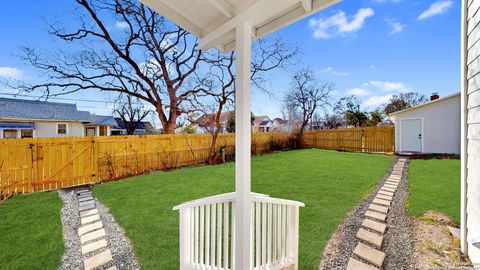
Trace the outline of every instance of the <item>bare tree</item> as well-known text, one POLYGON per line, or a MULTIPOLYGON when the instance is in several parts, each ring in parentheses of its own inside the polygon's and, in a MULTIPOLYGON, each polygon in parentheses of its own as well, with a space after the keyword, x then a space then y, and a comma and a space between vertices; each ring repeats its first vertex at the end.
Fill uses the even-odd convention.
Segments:
POLYGON ((294 112, 301 116, 301 121, 299 133, 299 136, 302 137, 305 129, 312 119, 317 109, 321 109, 325 110, 329 103, 330 92, 332 91, 333 87, 331 83, 321 83, 315 76, 314 72, 309 68, 305 68, 298 71, 293 75, 290 88, 284 98, 284 105, 288 111, 294 112))
POLYGON ((68 30, 52 23, 50 34, 69 44, 69 48, 76 48, 75 43, 81 46, 71 51, 57 51, 49 55, 45 55, 32 48, 24 48, 22 59, 47 75, 44 82, 32 85, 24 83, 17 88, 28 91, 43 91, 45 96, 64 94, 85 90, 96 90, 119 93, 131 96, 153 105, 165 133, 174 133, 177 117, 182 114, 182 103, 197 91, 187 86, 202 61, 202 52, 198 47, 197 40, 182 29, 171 24, 158 14, 136 0, 75 0, 79 7, 80 14, 77 19, 77 24, 73 30, 68 30), (116 20, 119 27, 110 24, 116 20))
POLYGON ((324 118, 323 119, 323 125, 322 125, 324 129, 337 129, 340 127, 344 126, 344 121, 343 123, 342 117, 339 116, 334 114, 325 114, 324 118))
POLYGON ((131 96, 126 96, 125 100, 120 97, 120 101, 116 104, 114 110, 114 114, 118 115, 121 119, 124 124, 126 130, 128 135, 133 135, 135 131, 143 120, 150 114, 151 110, 146 110, 144 105, 137 102, 132 101, 133 97, 131 96))
MULTIPOLYGON (((236 76, 234 68, 235 60, 235 52, 225 53, 215 52, 205 55, 205 60, 209 65, 208 71, 202 76, 200 75, 196 89, 196 94, 190 96, 190 107, 192 112, 199 113, 203 116, 195 119, 191 118, 191 121, 207 130, 212 136, 209 163, 215 163, 220 154, 215 148, 218 136, 221 130, 221 116, 226 107, 233 107, 235 90, 235 82, 236 76)), ((298 54, 298 48, 289 46, 282 39, 264 39, 256 42, 252 49, 251 81, 254 87, 270 94, 264 85, 267 80, 266 74, 277 69, 284 68, 286 64, 298 54)))

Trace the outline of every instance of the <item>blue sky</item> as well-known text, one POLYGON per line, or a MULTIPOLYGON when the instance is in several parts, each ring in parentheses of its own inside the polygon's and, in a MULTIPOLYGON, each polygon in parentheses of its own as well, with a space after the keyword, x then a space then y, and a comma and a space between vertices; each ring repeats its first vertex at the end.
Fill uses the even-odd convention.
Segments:
MULTIPOLYGON (((289 85, 290 74, 297 68, 309 66, 316 72, 320 80, 333 83, 335 87, 331 102, 349 94, 356 94, 360 98, 365 109, 372 109, 386 101, 392 94, 409 91, 415 91, 429 95, 433 92, 439 92, 442 97, 460 90, 460 30, 461 0, 347 0, 339 4, 287 27, 272 35, 281 37, 300 48, 302 53, 298 58, 298 63, 287 70, 278 72, 272 75, 268 86, 274 97, 267 96, 257 91, 253 93, 252 108, 257 115, 266 114, 272 117, 281 116, 281 98, 289 85)), ((30 46, 49 52, 64 45, 49 35, 45 21, 60 21, 68 27, 75 23, 73 10, 77 7, 73 0, 24 0, 4 2, 0 11, 0 77, 34 81, 38 80, 38 73, 17 59, 21 46, 30 46)), ((103 102, 88 102, 79 100, 92 99, 102 101, 112 100, 116 96, 95 92, 71 94, 65 97, 74 100, 81 109, 100 114, 110 114, 112 104, 103 102)), ((8 93, 12 91, 0 84, 0 93, 8 93)), ((116 27, 113 21, 111 27, 116 27)))

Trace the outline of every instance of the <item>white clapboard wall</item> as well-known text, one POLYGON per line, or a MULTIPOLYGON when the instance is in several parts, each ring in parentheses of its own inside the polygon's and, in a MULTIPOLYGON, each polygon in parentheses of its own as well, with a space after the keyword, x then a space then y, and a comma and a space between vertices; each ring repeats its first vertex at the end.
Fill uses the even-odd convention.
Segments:
POLYGON ((462 245, 464 252, 467 252, 473 263, 480 263, 480 0, 463 0, 463 46, 462 50, 463 70, 462 74, 463 88, 463 124, 462 179, 462 245))

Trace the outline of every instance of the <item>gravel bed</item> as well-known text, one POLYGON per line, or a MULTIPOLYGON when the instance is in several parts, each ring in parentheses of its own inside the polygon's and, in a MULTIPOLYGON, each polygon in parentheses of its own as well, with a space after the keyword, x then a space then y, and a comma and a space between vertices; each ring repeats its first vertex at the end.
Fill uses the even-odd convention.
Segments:
MULTIPOLYGON (((384 269, 393 269, 397 270, 404 269, 413 269, 414 260, 413 259, 413 231, 410 222, 408 211, 405 207, 405 200, 408 199, 408 185, 405 180, 405 169, 403 179, 398 187, 392 202, 392 205, 387 218, 388 227, 382 249, 387 255, 384 265, 384 269)), ((332 270, 342 270, 346 269, 349 258, 353 255, 353 251, 358 242, 356 235, 361 227, 361 224, 365 218, 364 214, 367 210, 371 202, 390 175, 395 162, 383 178, 374 191, 349 213, 327 244, 320 263, 319 269, 332 270)))
POLYGON ((63 227, 64 248, 64 252, 62 256, 61 261, 57 269, 67 270, 76 269, 83 269, 83 260, 81 252, 80 239, 77 233, 77 230, 80 225, 80 219, 78 209, 78 205, 74 189, 66 189, 62 190, 59 190, 58 193, 63 202, 63 207, 61 210, 61 220, 63 227))
MULTIPOLYGON (((110 249, 116 266, 118 270, 129 269, 140 269, 138 262, 135 257, 133 251, 133 247, 126 234, 122 228, 118 224, 110 213, 108 208, 96 200, 96 205, 102 220, 106 235, 107 242, 110 249)), ((114 264, 108 264, 101 268, 104 269, 109 269, 107 268, 114 264)))

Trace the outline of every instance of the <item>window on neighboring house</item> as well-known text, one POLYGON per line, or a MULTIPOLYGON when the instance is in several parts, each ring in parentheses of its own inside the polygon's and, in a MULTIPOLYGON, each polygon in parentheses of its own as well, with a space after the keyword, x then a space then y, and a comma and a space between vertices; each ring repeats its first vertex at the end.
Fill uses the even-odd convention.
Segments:
POLYGON ((6 129, 8 130, 3 130, 3 138, 17 138, 17 130, 10 130, 6 129))
POLYGON ((108 136, 107 131, 107 127, 105 126, 99 126, 99 136, 108 136))
POLYGON ((60 135, 67 135, 67 124, 57 124, 57 134, 60 135))
POLYGON ((33 130, 21 130, 21 138, 33 138, 33 130))

